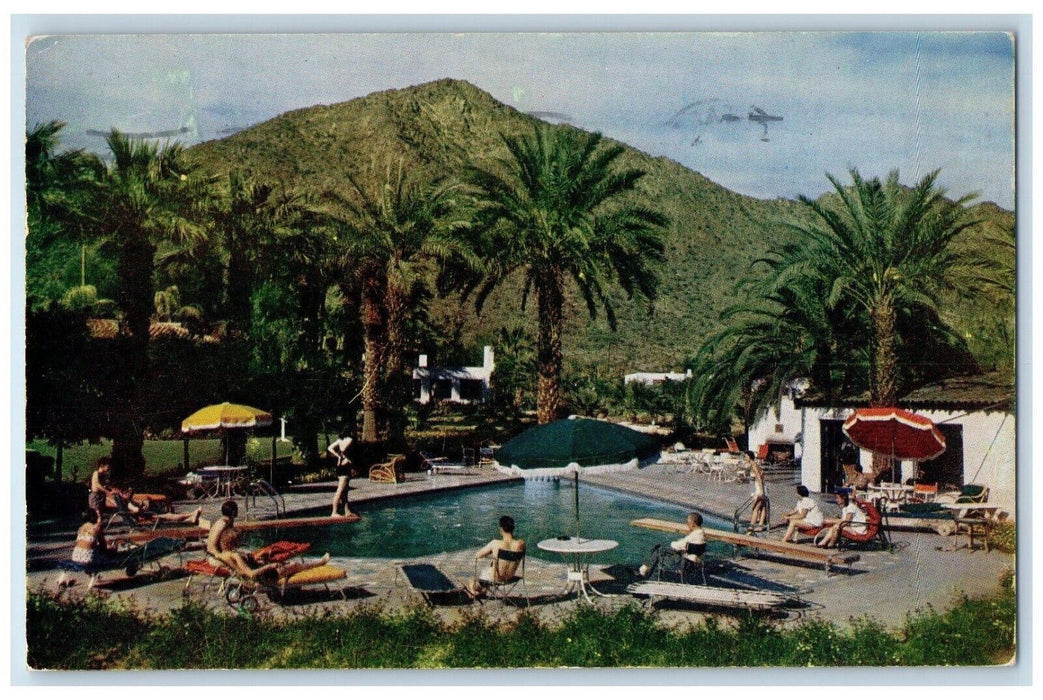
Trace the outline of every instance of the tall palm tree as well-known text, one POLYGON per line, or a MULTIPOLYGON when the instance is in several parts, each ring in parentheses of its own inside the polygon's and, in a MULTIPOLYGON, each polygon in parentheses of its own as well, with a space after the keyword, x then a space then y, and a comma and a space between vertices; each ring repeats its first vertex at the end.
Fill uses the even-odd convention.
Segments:
POLYGON ((746 422, 777 404, 789 382, 800 379, 809 380, 813 388, 827 399, 851 391, 860 373, 850 371, 859 363, 848 342, 854 324, 843 312, 827 309, 822 281, 802 279, 766 293, 758 291, 755 284, 749 285, 748 298, 726 310, 721 317, 722 328, 703 340, 692 362, 694 378, 688 396, 694 412, 704 426, 729 430, 734 409, 741 406, 746 422))
MULTIPOLYGON (((385 431, 386 411, 401 412, 408 400, 410 383, 405 358, 409 346, 407 333, 411 320, 424 301, 436 270, 431 266, 434 262, 453 258, 470 267, 479 263, 458 233, 464 224, 453 217, 458 208, 457 189, 451 185, 423 183, 406 175, 403 165, 387 168, 383 178, 373 178, 375 185, 365 184, 357 177, 347 173, 347 191, 329 193, 330 200, 342 214, 345 272, 354 277, 360 290, 360 310, 365 345, 362 395, 363 416, 362 443, 377 443, 385 431)), ((388 437, 393 442, 401 440, 404 426, 393 419, 388 437)))
POLYGON ((154 303, 153 278, 157 247, 167 240, 178 242, 205 236, 204 229, 198 222, 209 184, 193 176, 184 159, 181 146, 176 144, 159 147, 149 142, 128 137, 114 129, 106 139, 112 158, 98 182, 94 197, 96 231, 115 252, 117 259, 117 281, 116 302, 120 313, 118 347, 122 361, 117 390, 118 398, 113 417, 113 470, 116 475, 139 475, 145 467, 141 452, 144 423, 139 404, 141 386, 147 377, 149 328, 154 303))
POLYGON ((83 226, 87 220, 89 184, 104 170, 98 157, 76 150, 60 151, 60 134, 65 125, 58 120, 37 125, 26 133, 25 153, 26 161, 26 195, 28 236, 26 240, 26 292, 31 304, 41 305, 60 298, 75 284, 83 284, 81 262, 87 254, 83 248, 83 226))
POLYGON ((237 337, 249 334, 252 288, 256 268, 251 252, 258 250, 259 238, 267 232, 269 218, 267 211, 271 201, 272 189, 269 185, 251 181, 239 169, 233 169, 228 174, 213 214, 215 227, 221 236, 227 260, 225 271, 226 318, 230 335, 237 337))
POLYGON ((615 310, 609 296, 609 285, 614 279, 631 298, 635 292, 654 300, 658 281, 651 264, 662 260, 663 248, 656 229, 668 225, 666 217, 651 208, 629 203, 623 196, 633 192, 644 171, 613 168, 625 149, 620 145, 603 145, 600 133, 587 134, 571 128, 540 125, 531 136, 503 137, 509 156, 499 160, 496 170, 471 167, 466 177, 477 193, 477 230, 485 234, 481 243, 488 268, 483 279, 465 288, 465 295, 476 290, 475 303, 479 312, 492 290, 517 271, 524 275, 523 307, 530 291, 535 293, 537 310, 537 364, 538 368, 537 413, 540 424, 557 419, 561 407, 560 382, 563 362, 562 339, 565 318, 566 286, 570 278, 586 303, 591 318, 601 306, 612 329, 616 324, 615 310))
POLYGON ((814 216, 811 223, 792 224, 796 241, 781 248, 775 281, 782 287, 792 276, 811 275, 829 281, 826 303, 835 307, 848 300, 868 315, 870 327, 867 338, 871 347, 870 401, 873 406, 893 405, 898 397, 900 385, 899 342, 896 326, 899 309, 916 307, 937 311, 942 291, 952 290, 958 282, 954 272, 961 266, 961 255, 952 244, 956 237, 979 222, 968 214, 966 206, 974 195, 967 195, 954 201, 946 199, 944 190, 937 186, 938 171, 931 172, 910 189, 900 184, 898 171, 892 171, 886 180, 864 179, 855 168, 850 170, 852 184, 847 187, 831 175, 827 176, 835 190, 836 196, 815 201, 803 196, 800 200, 814 216))

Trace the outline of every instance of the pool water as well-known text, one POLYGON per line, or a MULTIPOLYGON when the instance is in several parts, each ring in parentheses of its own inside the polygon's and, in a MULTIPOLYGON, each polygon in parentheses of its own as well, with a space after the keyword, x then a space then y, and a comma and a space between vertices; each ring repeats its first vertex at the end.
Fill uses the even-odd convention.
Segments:
MULTIPOLYGON (((497 524, 500 515, 509 515, 516 520, 516 535, 527 540, 530 555, 555 561, 556 555, 539 551, 535 546, 540 540, 575 533, 574 484, 569 481, 536 480, 400 498, 352 506, 363 517, 360 522, 343 526, 304 528, 263 533, 264 540, 285 539, 312 542, 312 553, 330 552, 334 557, 405 558, 426 556, 465 549, 477 549, 498 536, 497 524)), ((596 562, 638 564, 654 545, 677 538, 668 534, 630 526, 630 520, 647 517, 683 522, 687 512, 684 508, 580 483, 580 535, 585 538, 618 540, 620 546, 595 558, 596 562)), ((704 526, 730 529, 730 525, 705 517, 704 526)))

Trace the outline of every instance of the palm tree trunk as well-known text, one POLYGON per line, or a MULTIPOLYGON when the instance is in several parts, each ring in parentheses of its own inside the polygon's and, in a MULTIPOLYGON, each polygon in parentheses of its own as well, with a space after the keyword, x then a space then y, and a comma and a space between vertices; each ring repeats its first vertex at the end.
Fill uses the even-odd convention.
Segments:
POLYGON ((536 282, 538 321, 537 356, 538 383, 537 390, 537 416, 539 424, 546 424, 557 419, 560 411, 560 379, 563 361, 562 344, 564 309, 564 279, 562 271, 556 267, 540 274, 536 282))
POLYGON ((871 393, 871 404, 875 407, 885 407, 894 406, 897 400, 898 368, 895 327, 896 323, 896 312, 893 304, 887 295, 877 301, 871 312, 874 337, 874 356, 873 379, 871 393))
POLYGON ((122 365, 116 385, 116 416, 113 424, 112 479, 118 480, 143 474, 145 465, 142 452, 143 442, 143 425, 137 412, 140 404, 140 392, 148 371, 148 351, 150 320, 154 302, 154 290, 152 278, 155 248, 147 239, 130 234, 122 248, 118 266, 117 304, 121 312, 119 325, 118 354, 122 365))
MULTIPOLYGON (((885 295, 878 299, 871 312, 874 338, 873 372, 870 401, 873 407, 892 407, 897 403, 898 369, 895 328, 896 314, 894 306, 889 296, 885 295)), ((888 455, 874 453, 872 463, 874 480, 886 471, 892 468, 891 459, 888 455)))
POLYGON ((363 425, 361 442, 368 443, 378 442, 380 438, 381 406, 381 367, 386 344, 386 331, 382 303, 385 292, 384 285, 377 279, 370 277, 363 282, 362 307, 364 344, 363 385, 361 395, 363 410, 363 425))
POLYGON ((405 364, 407 300, 403 291, 398 285, 389 283, 386 297, 387 319, 387 343, 385 348, 384 377, 384 384, 387 390, 387 422, 389 447, 396 449, 403 447, 405 443, 405 409, 410 397, 410 379, 406 374, 405 364))

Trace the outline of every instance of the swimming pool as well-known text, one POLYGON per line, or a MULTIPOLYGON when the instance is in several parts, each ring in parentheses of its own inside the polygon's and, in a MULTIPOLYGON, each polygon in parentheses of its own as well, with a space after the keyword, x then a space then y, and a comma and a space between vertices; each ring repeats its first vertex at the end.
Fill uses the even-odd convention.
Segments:
MULTIPOLYGON (((535 544, 544 539, 574 532, 574 488, 571 481, 544 481, 540 480, 456 490, 360 504, 352 507, 363 516, 359 523, 338 527, 297 528, 280 532, 268 531, 263 534, 264 540, 283 539, 312 542, 314 553, 330 552, 334 557, 411 558, 464 549, 477 549, 497 536, 497 523, 500 515, 511 515, 516 521, 516 536, 526 539, 531 556, 554 560, 556 556, 536 549, 535 544)), ((682 522, 687 512, 684 508, 580 483, 581 536, 617 540, 621 546, 594 559, 601 563, 623 562, 633 564, 640 562, 653 545, 677 538, 671 535, 630 526, 631 520, 645 516, 682 522)), ((704 526, 730 529, 730 525, 707 517, 704 526)))

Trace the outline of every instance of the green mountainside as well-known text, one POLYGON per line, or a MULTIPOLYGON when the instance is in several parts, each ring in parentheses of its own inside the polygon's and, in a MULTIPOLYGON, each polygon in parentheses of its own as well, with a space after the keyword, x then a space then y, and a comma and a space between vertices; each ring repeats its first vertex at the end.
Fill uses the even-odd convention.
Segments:
MULTIPOLYGON (((221 140, 202 143, 188 153, 205 172, 221 174, 237 166, 262 179, 317 191, 346 188, 345 172, 359 179, 383 178, 387 168, 399 164, 433 178, 456 178, 468 163, 482 165, 507 153, 500 137, 530 132, 537 120, 503 104, 469 83, 447 79, 409 88, 379 92, 347 102, 292 111, 221 140)), ((603 316, 590 321, 584 304, 572 299, 565 348, 568 361, 620 371, 677 369, 716 325, 719 313, 739 298, 736 287, 750 271, 750 263, 789 235, 778 222, 800 216, 802 209, 789 199, 761 200, 736 194, 671 160, 628 148, 619 165, 646 170, 635 195, 659 208, 672 222, 663 235, 667 258, 660 271, 660 297, 651 309, 645 301, 624 302, 620 291, 617 332, 612 332, 603 316)), ((435 301, 431 313, 444 328, 459 328, 463 347, 472 347, 490 339, 497 328, 523 323, 534 329, 533 309, 519 313, 520 285, 502 287, 489 299, 481 317, 452 297, 435 301)), ((994 216, 1013 216, 992 206, 994 216)))

